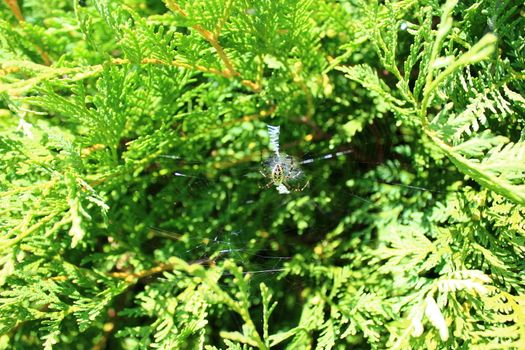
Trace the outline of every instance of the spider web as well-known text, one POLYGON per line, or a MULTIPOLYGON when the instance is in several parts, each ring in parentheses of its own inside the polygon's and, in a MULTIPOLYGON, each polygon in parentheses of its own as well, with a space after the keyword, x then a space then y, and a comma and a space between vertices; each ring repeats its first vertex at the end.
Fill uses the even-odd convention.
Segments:
POLYGON ((203 264, 216 264, 226 259, 232 259, 246 271, 261 278, 274 279, 286 272, 288 263, 296 254, 303 253, 309 247, 311 251, 330 232, 336 229, 337 224, 349 210, 380 210, 378 198, 388 191, 389 195, 402 197, 408 193, 423 192, 430 197, 440 193, 439 189, 428 188, 421 184, 408 169, 409 165, 402 163, 403 149, 397 150, 396 158, 377 150, 377 142, 360 143, 366 151, 372 150, 373 157, 363 155, 363 150, 355 148, 319 150, 314 148, 306 155, 295 158, 283 152, 299 153, 294 150, 276 145, 278 140, 274 134, 269 136, 272 144, 270 156, 262 162, 240 162, 224 167, 219 163, 193 161, 177 155, 165 155, 159 159, 163 167, 171 170, 166 176, 174 195, 172 219, 164 222, 158 222, 152 229, 167 236, 177 234, 181 238, 172 243, 179 247, 175 252, 188 261, 203 264), (271 170, 278 161, 294 171, 290 184, 298 188, 308 183, 302 190, 284 195, 268 184, 271 170), (322 185, 318 179, 323 179, 322 185))
MULTIPOLYGON (((279 302, 279 313, 287 315, 286 320, 274 322, 277 329, 289 329, 301 316, 303 294, 311 282, 304 269, 322 266, 343 266, 351 264, 351 252, 356 249, 354 242, 369 242, 375 240, 374 220, 385 212, 418 205, 429 206, 447 191, 441 184, 442 173, 428 174, 424 168, 418 168, 410 149, 386 137, 372 137, 365 133, 364 138, 350 144, 342 142, 337 136, 307 145, 281 137, 278 153, 268 147, 268 140, 252 138, 260 144, 260 150, 254 149, 249 158, 226 159, 219 156, 236 147, 234 142, 219 150, 201 154, 192 150, 186 153, 203 157, 197 160, 186 157, 184 151, 170 153, 158 158, 156 167, 165 174, 159 177, 159 191, 153 193, 159 204, 154 215, 157 219, 149 223, 148 234, 156 238, 159 260, 174 256, 210 269, 223 267, 226 260, 230 260, 243 269, 249 280, 254 302, 253 313, 261 312, 258 301, 260 282, 264 282, 276 294, 273 299, 279 302), (268 178, 277 153, 294 157, 299 183, 309 182, 302 190, 280 194, 268 178)), ((229 324, 229 329, 242 328, 243 322, 233 313, 216 310, 210 314, 209 324, 229 324)), ((225 269, 219 282, 223 290, 236 294, 238 289, 229 271, 225 269)), ((422 212, 422 208, 412 208, 399 215, 399 220, 412 220, 408 214, 422 212)), ((292 187, 300 187, 292 181, 292 187)))
MULTIPOLYGON (((170 209, 172 219, 148 226, 149 234, 163 240, 173 247, 171 253, 191 263, 206 265, 220 264, 227 259, 232 260, 246 272, 254 276, 253 281, 261 281, 267 277, 273 279, 284 270, 284 264, 291 259, 290 253, 274 240, 265 228, 255 224, 260 221, 270 220, 269 215, 262 215, 259 220, 254 220, 258 192, 241 194, 228 186, 232 176, 241 178, 241 184, 252 187, 253 176, 239 176, 252 167, 248 166, 239 166, 212 177, 202 170, 203 164, 183 161, 183 166, 193 168, 182 171, 173 171, 171 178, 167 198, 175 198, 170 209)), ((166 193, 157 193, 158 198, 166 193)), ((174 168, 182 166, 174 164, 174 168)), ((174 161, 172 157, 165 158, 174 161)))

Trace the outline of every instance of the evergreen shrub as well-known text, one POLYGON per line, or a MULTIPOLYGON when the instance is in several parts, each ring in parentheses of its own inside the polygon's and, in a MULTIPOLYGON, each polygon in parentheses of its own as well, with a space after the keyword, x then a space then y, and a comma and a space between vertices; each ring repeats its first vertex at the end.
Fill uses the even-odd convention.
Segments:
POLYGON ((525 5, 518 0, 339 0, 0 0, 0 349, 525 349, 525 5), (276 141, 286 162, 272 157, 276 141), (279 185, 286 186, 290 193, 278 193, 279 185))

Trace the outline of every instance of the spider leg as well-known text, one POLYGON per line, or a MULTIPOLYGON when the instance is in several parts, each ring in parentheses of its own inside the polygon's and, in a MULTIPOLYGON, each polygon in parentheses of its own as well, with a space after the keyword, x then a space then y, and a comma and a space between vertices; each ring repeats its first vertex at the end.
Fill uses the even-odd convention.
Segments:
POLYGON ((273 186, 274 185, 276 184, 272 181, 268 183, 263 186, 260 186, 260 188, 268 189, 269 188, 273 186))
MULTIPOLYGON (((262 188, 266 188, 264 189, 270 188, 273 184, 274 186, 274 182, 272 181, 270 181, 270 182, 266 184, 263 186, 260 187, 262 188)), ((261 175, 265 178, 269 178, 268 177, 263 171, 259 171, 261 175)))
POLYGON ((293 188, 293 191, 297 192, 301 192, 302 191, 309 185, 310 180, 306 180, 308 181, 301 187, 293 188))
POLYGON ((299 190, 302 191, 307 187, 308 187, 310 180, 308 179, 304 186, 299 190))
POLYGON ((300 171, 296 171, 296 172, 291 174, 291 176, 289 176, 289 179, 293 180, 297 178, 302 175, 302 172, 300 171))

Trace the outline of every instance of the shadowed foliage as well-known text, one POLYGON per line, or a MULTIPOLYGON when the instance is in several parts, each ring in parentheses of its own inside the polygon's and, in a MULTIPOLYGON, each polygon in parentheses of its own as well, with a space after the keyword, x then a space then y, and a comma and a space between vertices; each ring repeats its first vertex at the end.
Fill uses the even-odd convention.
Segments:
POLYGON ((2 0, 0 12, 0 349, 482 349, 525 348, 525 131, 525 5, 513 0, 413 0, 391 1, 345 0, 83 0, 2 0))

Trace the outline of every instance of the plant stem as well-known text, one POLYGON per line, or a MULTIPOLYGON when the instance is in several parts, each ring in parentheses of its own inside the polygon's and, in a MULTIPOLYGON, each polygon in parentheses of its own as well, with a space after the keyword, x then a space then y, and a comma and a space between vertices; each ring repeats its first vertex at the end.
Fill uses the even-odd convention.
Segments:
MULTIPOLYGON (((20 24, 21 24, 25 23, 25 19, 18 4, 17 0, 3 0, 6 4, 11 10, 14 16, 16 17, 20 24)), ((36 45, 35 46, 35 47, 42 59, 45 64, 49 66, 52 63, 47 54, 43 49, 36 45)))
MULTIPOLYGON (((99 73, 103 70, 103 64, 88 66, 69 68, 56 68, 44 66, 34 63, 29 66, 24 62, 25 67, 18 67, 18 61, 8 61, 3 63, 0 72, 0 76, 19 72, 23 68, 31 69, 42 72, 40 75, 18 82, 7 84, 0 84, 0 93, 5 92, 12 96, 22 94, 41 82, 49 80, 59 76, 66 76, 72 74, 75 75, 69 79, 72 81, 76 81, 88 78, 99 73)), ((220 70, 199 65, 193 65, 183 62, 175 60, 169 62, 154 58, 145 58, 140 61, 141 64, 146 64, 169 65, 189 69, 194 69, 205 73, 209 73, 221 76, 227 78, 232 78, 232 75, 225 71, 220 70)), ((256 83, 249 80, 241 80, 241 84, 256 92, 260 91, 260 86, 256 83)), ((125 65, 134 63, 127 59, 115 58, 110 63, 116 65, 125 65)))
MULTIPOLYGON (((205 40, 209 42, 216 51, 218 55, 226 67, 227 69, 220 74, 228 78, 231 78, 235 76, 240 77, 240 73, 236 71, 234 67, 232 62, 226 54, 223 48, 218 41, 218 32, 216 36, 210 31, 204 28, 200 25, 197 24, 192 26, 205 40)), ((174 0, 166 0, 167 6, 172 10, 178 13, 184 17, 189 17, 185 10, 178 5, 174 0)), ((260 91, 260 87, 257 83, 247 80, 242 80, 243 85, 247 86, 256 92, 260 91)))

